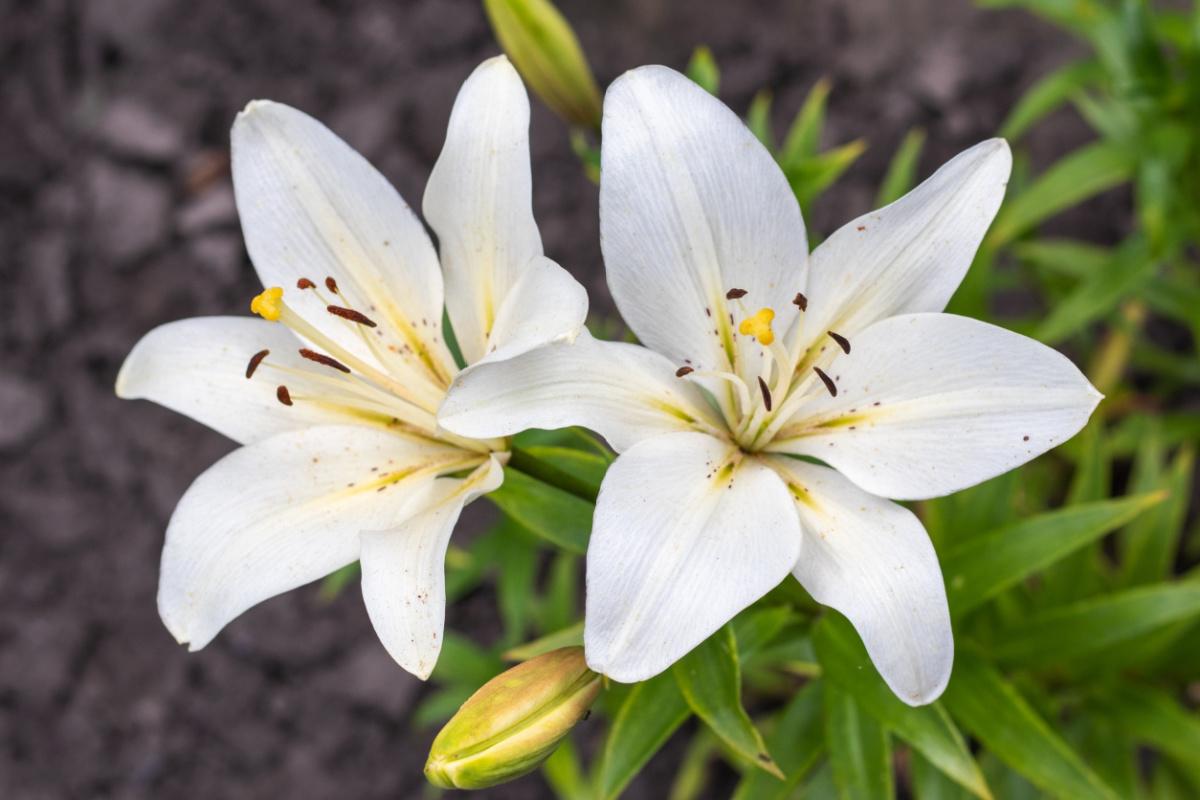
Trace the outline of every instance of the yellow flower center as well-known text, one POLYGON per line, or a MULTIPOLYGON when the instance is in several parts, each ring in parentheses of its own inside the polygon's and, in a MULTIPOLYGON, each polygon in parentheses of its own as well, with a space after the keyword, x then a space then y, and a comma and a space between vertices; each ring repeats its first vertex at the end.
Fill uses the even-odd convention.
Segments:
POLYGON ((280 319, 283 308, 282 303, 283 289, 279 287, 269 287, 253 298, 250 305, 250 310, 266 320, 274 322, 280 319))
POLYGON ((774 340, 774 336, 772 328, 772 322, 775 316, 774 310, 768 307, 760 308, 754 315, 744 319, 739 326, 739 332, 743 335, 751 336, 764 346, 770 346, 774 340))

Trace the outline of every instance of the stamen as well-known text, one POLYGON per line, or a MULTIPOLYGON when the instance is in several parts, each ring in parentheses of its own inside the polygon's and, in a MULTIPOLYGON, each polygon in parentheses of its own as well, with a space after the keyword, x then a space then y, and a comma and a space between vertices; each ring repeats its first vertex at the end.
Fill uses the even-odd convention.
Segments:
POLYGON ((327 311, 332 314, 356 323, 362 325, 372 328, 378 327, 376 323, 362 313, 355 310, 333 305, 328 305, 327 311))
POLYGON ((269 321, 278 321, 283 311, 283 305, 282 301, 283 291, 282 287, 269 287, 253 298, 250 305, 250 310, 254 313, 269 321))
POLYGON ((335 295, 339 293, 338 285, 335 280, 332 276, 327 276, 324 282, 327 289, 335 295))
POLYGON ((285 385, 281 385, 277 387, 276 396, 279 402, 286 406, 292 406, 293 404, 289 391, 285 385))
POLYGON ((807 311, 808 301, 806 297, 803 293, 798 292, 792 302, 798 307, 801 312, 807 311))
POLYGON ((814 365, 813 370, 817 374, 833 397, 837 397, 838 393, 837 387, 833 380, 822 370, 814 365))
POLYGON ((851 351, 851 345, 847 338, 839 334, 832 331, 827 331, 828 336, 834 340, 841 348, 845 354, 849 354, 851 351))
POLYGON ((311 289, 315 288, 315 283, 307 278, 301 277, 297 282, 297 289, 304 290, 311 289))
POLYGON ((752 316, 743 319, 738 329, 741 334, 751 336, 756 339, 762 344, 768 346, 775 340, 771 325, 775 315, 774 310, 768 307, 763 307, 752 316))
POLYGON ((351 372, 350 368, 333 358, 306 348, 301 348, 298 353, 304 358, 309 360, 335 369, 347 374, 351 372))
POLYGON ((687 366, 683 366, 678 369, 675 373, 676 377, 680 377, 681 378, 695 371, 693 367, 687 366))
POLYGON ((758 383, 763 399, 764 404, 766 411, 770 412, 772 409, 772 396, 765 381, 760 376, 758 379, 758 383))
POLYGON ((269 353, 269 350, 265 349, 256 353, 250 358, 245 371, 245 377, 249 380, 253 375, 261 363, 269 353))
POLYGON ((748 294, 746 290, 738 288, 731 288, 725 295, 727 299, 732 300, 740 299, 748 294))

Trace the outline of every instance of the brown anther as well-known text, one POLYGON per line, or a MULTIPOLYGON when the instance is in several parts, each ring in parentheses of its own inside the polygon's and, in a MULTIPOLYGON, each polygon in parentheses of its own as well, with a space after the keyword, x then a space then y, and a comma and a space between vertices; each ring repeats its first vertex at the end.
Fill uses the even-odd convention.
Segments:
POLYGON ((315 288, 315 283, 307 278, 302 277, 298 280, 296 285, 298 289, 303 290, 311 289, 315 288))
POLYGON ((813 369, 822 381, 832 397, 837 397, 838 391, 836 384, 825 372, 818 367, 813 366, 813 369))
POLYGON ((293 404, 289 391, 285 385, 281 385, 277 387, 276 396, 279 402, 286 406, 292 406, 293 404))
POLYGON ((350 369, 340 362, 333 358, 306 348, 300 348, 299 354, 306 359, 335 369, 347 374, 351 373, 350 369))
POLYGON ((326 288, 331 292, 335 294, 339 293, 338 285, 333 277, 327 276, 324 281, 326 288))
POLYGON ((732 288, 725 294, 726 298, 731 300, 740 299, 749 293, 746 290, 737 288, 732 288))
POLYGON ((849 354, 851 351, 851 345, 847 338, 833 331, 827 331, 828 336, 834 340, 841 348, 845 354, 849 354))
POLYGON ((758 383, 766 411, 770 412, 772 409, 772 397, 767 385, 763 379, 759 376, 758 383))
POLYGON ((269 353, 269 350, 265 349, 254 354, 250 359, 246 367, 245 376, 248 380, 251 378, 261 363, 269 353))
POLYGON ((329 305, 326 310, 332 314, 356 323, 372 328, 377 327, 376 323, 362 313, 355 310, 333 305, 329 305))
POLYGON ((681 378, 695 371, 691 366, 681 366, 675 373, 676 376, 681 378))
POLYGON ((806 297, 803 293, 798 292, 792 301, 799 309, 802 312, 806 311, 808 306, 808 301, 806 297))

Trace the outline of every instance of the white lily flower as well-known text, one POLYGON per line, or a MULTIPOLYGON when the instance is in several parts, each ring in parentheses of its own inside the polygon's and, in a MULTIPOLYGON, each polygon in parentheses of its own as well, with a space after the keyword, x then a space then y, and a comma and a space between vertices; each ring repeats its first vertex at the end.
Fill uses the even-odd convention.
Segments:
POLYGON ((444 617, 444 557, 449 537, 464 504, 500 485, 507 456, 505 440, 457 436, 438 428, 435 413, 459 370, 441 331, 444 303, 467 364, 487 364, 578 335, 587 312, 586 292, 566 271, 545 257, 531 206, 528 97, 515 71, 503 56, 484 62, 465 82, 454 104, 445 145, 425 192, 424 211, 440 242, 440 261, 422 224, 384 177, 325 126, 299 111, 273 102, 253 101, 238 117, 232 130, 233 177, 247 248, 266 289, 250 306, 264 319, 225 317, 190 319, 164 325, 141 339, 124 363, 115 388, 121 397, 150 399, 208 425, 243 445, 200 476, 181 499, 167 529, 157 601, 170 633, 194 650, 204 647, 226 624, 253 605, 361 560, 365 604, 380 639, 397 662, 418 677, 428 677, 441 648, 444 617))
POLYGON ((460 377, 439 414, 443 426, 463 436, 495 436, 529 427, 589 426, 606 437, 620 453, 601 487, 588 555, 585 644, 590 667, 619 681, 640 681, 659 673, 792 573, 816 600, 844 612, 858 630, 876 666, 894 692, 910 705, 930 702, 942 692, 951 671, 953 643, 945 592, 935 552, 918 518, 889 499, 929 498, 953 492, 1007 471, 1066 440, 1084 425, 1101 396, 1064 356, 1036 342, 985 323, 942 313, 1001 202, 1012 161, 1005 142, 993 139, 965 151, 901 200, 843 226, 809 256, 799 207, 773 158, 730 110, 683 76, 662 66, 628 72, 610 87, 604 105, 600 209, 602 242, 611 292, 624 318, 646 347, 598 341, 587 336, 460 377))

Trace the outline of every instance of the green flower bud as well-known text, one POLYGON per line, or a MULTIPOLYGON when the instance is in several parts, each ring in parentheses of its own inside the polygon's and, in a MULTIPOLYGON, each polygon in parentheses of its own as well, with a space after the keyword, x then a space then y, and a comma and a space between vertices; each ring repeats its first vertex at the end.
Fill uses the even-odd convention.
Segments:
POLYGON ((485 9, 500 44, 527 84, 553 111, 570 124, 598 127, 601 113, 601 95, 574 31, 550 0, 484 0, 485 9))
POLYGON ((428 781, 441 788, 475 789, 488 787, 517 778, 535 769, 556 747, 588 710, 601 688, 601 677, 587 668, 582 648, 577 646, 556 650, 537 657, 506 671, 486 683, 469 698, 435 738, 424 770, 428 781))

